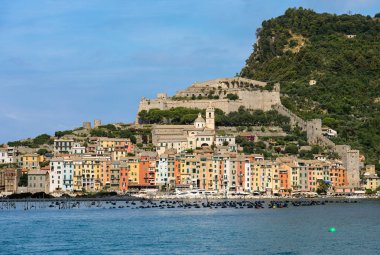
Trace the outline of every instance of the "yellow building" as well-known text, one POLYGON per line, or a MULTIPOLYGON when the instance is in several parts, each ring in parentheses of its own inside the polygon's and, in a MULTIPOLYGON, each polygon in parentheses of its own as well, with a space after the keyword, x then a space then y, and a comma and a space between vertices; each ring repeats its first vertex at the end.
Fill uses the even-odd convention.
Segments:
POLYGON ((363 180, 364 178, 365 188, 365 189, 369 190, 376 191, 377 188, 380 187, 380 176, 379 178, 376 174, 374 175, 366 175, 365 173, 363 180))
POLYGON ((128 156, 128 151, 124 150, 115 150, 111 152, 111 156, 113 160, 121 160, 119 159, 124 158, 128 156))
POLYGON ((29 169, 27 170, 35 169, 39 169, 39 163, 44 161, 44 156, 40 155, 33 153, 35 154, 28 154, 22 155, 21 160, 21 167, 24 169, 29 169))
POLYGON ((200 165, 199 163, 200 169, 199 177, 200 179, 200 186, 199 188, 207 190, 213 190, 214 188, 215 177, 213 165, 213 160, 207 157, 201 157, 200 160, 200 165))
POLYGON ((74 186, 73 187, 74 191, 81 191, 83 188, 83 183, 82 176, 83 172, 82 165, 82 160, 79 158, 75 158, 77 159, 73 159, 73 166, 74 170, 73 181, 74 186))
POLYGON ((129 169, 129 173, 128 178, 129 185, 139 185, 139 160, 135 157, 129 157, 127 163, 127 168, 129 169))
POLYGON ((264 192, 265 190, 264 179, 263 174, 263 170, 261 166, 260 162, 254 161, 252 162, 251 163, 251 185, 251 189, 254 193, 255 191, 260 192, 264 192))
POLYGON ((131 142, 130 139, 126 138, 112 138, 100 137, 102 138, 98 138, 98 145, 104 150, 110 152, 117 150, 127 150, 127 152, 130 152, 130 146, 131 142))

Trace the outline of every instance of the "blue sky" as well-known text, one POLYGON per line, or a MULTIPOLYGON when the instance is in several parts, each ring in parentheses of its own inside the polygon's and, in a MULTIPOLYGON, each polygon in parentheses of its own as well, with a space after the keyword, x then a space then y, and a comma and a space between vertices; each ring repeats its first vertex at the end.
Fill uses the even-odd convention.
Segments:
POLYGON ((318 12, 345 13, 349 11, 366 15, 373 15, 380 11, 380 1, 374 0, 306 0, 302 1, 286 0, 247 1, 241 0, 176 1, 120 0, 54 1, 32 0, 0 0, 0 143, 35 136, 42 133, 52 134, 56 131, 79 127, 83 121, 91 121, 95 118, 101 119, 103 123, 122 122, 132 122, 136 114, 138 103, 141 97, 154 97, 157 92, 165 92, 172 94, 196 81, 233 76, 243 67, 252 50, 252 45, 255 40, 255 31, 264 20, 281 15, 288 7, 300 7, 311 8, 318 12))

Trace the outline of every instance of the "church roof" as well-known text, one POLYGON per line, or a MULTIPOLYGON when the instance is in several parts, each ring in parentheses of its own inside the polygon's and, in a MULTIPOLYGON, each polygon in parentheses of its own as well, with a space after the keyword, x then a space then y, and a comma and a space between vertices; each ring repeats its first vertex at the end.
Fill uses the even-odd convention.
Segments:
POLYGON ((195 121, 196 122, 204 122, 205 124, 205 121, 202 117, 200 113, 195 121))

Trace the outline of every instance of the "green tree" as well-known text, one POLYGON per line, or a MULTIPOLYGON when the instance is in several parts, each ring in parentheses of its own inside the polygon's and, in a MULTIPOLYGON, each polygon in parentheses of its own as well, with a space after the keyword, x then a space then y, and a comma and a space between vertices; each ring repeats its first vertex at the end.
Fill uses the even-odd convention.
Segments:
POLYGON ((286 146, 285 149, 285 153, 293 155, 297 155, 298 153, 298 146, 294 144, 290 144, 286 146))
POLYGON ((380 29, 379 14, 374 15, 376 19, 360 15, 339 15, 324 13, 320 14, 313 11, 301 8, 290 8, 283 15, 263 22, 262 27, 257 31, 258 43, 254 45, 253 50, 240 74, 241 77, 281 83, 281 100, 283 105, 306 120, 314 118, 322 118, 323 124, 337 130, 339 136, 333 139, 336 144, 349 144, 353 148, 365 153, 367 163, 375 164, 380 154, 380 131, 379 127, 380 105, 378 101, 380 89, 379 85, 380 79, 380 56, 377 50, 380 46, 380 29), (302 38, 304 43, 298 52, 292 52, 285 49, 297 38, 302 38), (317 85, 311 86, 307 83, 312 79, 317 80, 317 85), (354 39, 346 38, 351 34, 357 35, 354 39))
POLYGON ((42 155, 44 155, 49 152, 47 151, 49 150, 42 148, 38 150, 37 153, 37 154, 42 155))
POLYGON ((234 101, 240 98, 239 97, 239 96, 235 94, 228 93, 225 98, 229 99, 230 100, 234 101))
POLYGON ((316 182, 318 183, 317 193, 320 194, 327 194, 328 191, 330 187, 330 184, 326 183, 324 180, 320 179, 316 182))
POLYGON ((28 175, 24 173, 20 176, 20 177, 19 181, 18 186, 25 187, 29 186, 28 185, 28 175))
POLYGON ((38 136, 33 139, 33 144, 37 145, 38 146, 44 144, 48 144, 50 141, 51 137, 47 134, 43 134, 38 136))

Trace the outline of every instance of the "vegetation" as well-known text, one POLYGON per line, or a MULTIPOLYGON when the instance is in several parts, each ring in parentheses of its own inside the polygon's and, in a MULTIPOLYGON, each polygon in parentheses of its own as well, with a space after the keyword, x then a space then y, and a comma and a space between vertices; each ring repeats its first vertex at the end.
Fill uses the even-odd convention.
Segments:
POLYGON ((142 135, 143 142, 146 143, 147 139, 147 136, 151 135, 150 134, 150 128, 138 129, 126 128, 116 127, 116 126, 112 124, 107 124, 109 125, 98 126, 100 127, 95 128, 90 131, 90 135, 95 137, 99 137, 120 138, 130 138, 132 143, 136 144, 137 138, 136 140, 136 135, 142 135))
POLYGON ((16 141, 8 142, 8 145, 13 147, 14 146, 23 146, 33 148, 37 148, 44 144, 53 144, 54 141, 53 141, 52 137, 47 134, 43 134, 38 136, 33 139, 29 139, 21 141, 16 141))
POLYGON ((153 109, 148 111, 144 110, 140 111, 138 115, 139 115, 139 119, 141 123, 146 124, 153 124, 157 123, 166 124, 190 124, 194 122, 198 115, 200 113, 204 114, 206 111, 198 109, 193 109, 182 107, 178 107, 167 110, 153 109))
POLYGON ((66 130, 64 131, 56 131, 55 133, 55 137, 60 138, 64 136, 64 135, 68 135, 73 133, 73 131, 71 130, 66 130))
POLYGON ((28 175, 24 173, 20 176, 20 177, 19 181, 18 186, 27 187, 28 185, 28 175))
POLYGON ((354 15, 348 15, 318 14, 311 10, 300 9, 288 9, 283 16, 262 22, 262 28, 257 30, 258 43, 254 45, 253 52, 246 62, 246 66, 241 71, 240 76, 255 79, 273 82, 281 82, 282 103, 287 107, 305 119, 321 118, 324 124, 338 131, 338 138, 333 140, 338 144, 349 144, 365 153, 367 163, 378 163, 380 151, 380 38, 380 24, 377 13, 374 19, 370 16, 354 15), (317 80, 317 85, 309 86, 309 80, 317 80), (357 35, 353 38, 348 38, 347 35, 357 35))
POLYGON ((210 92, 207 96, 203 96, 201 95, 195 96, 194 94, 190 97, 181 97, 175 96, 171 97, 171 99, 176 101, 189 100, 206 100, 219 99, 219 97, 218 95, 214 95, 215 91, 210 91, 210 92))
MULTIPOLYGON (((280 127, 288 126, 290 121, 288 117, 280 115, 275 111, 270 111, 266 112, 259 110, 252 111, 248 110, 241 106, 238 111, 225 114, 221 109, 215 109, 215 121, 217 126, 261 126, 259 125, 268 126, 282 126, 280 127)), ((168 109, 169 110, 152 109, 148 111, 144 110, 139 113, 140 122, 152 124, 154 123, 167 124, 192 124, 197 117, 199 113, 205 114, 205 110, 185 108, 183 107, 168 109)))
POLYGON ((49 166, 50 162, 51 161, 42 161, 44 162, 39 162, 39 166, 42 168, 43 167, 49 166))
POLYGON ((229 93, 230 94, 227 94, 225 98, 229 99, 230 100, 234 101, 240 98, 239 97, 238 95, 229 93))
POLYGON ((318 187, 316 191, 319 194, 327 194, 328 191, 330 187, 330 184, 326 183, 324 180, 320 179, 316 182, 318 183, 318 187))
POLYGON ((42 155, 44 155, 49 152, 47 151, 49 150, 45 149, 42 148, 38 150, 37 153, 37 154, 42 155))
POLYGON ((294 155, 298 155, 298 146, 295 144, 290 144, 285 147, 285 152, 288 154, 294 155))

